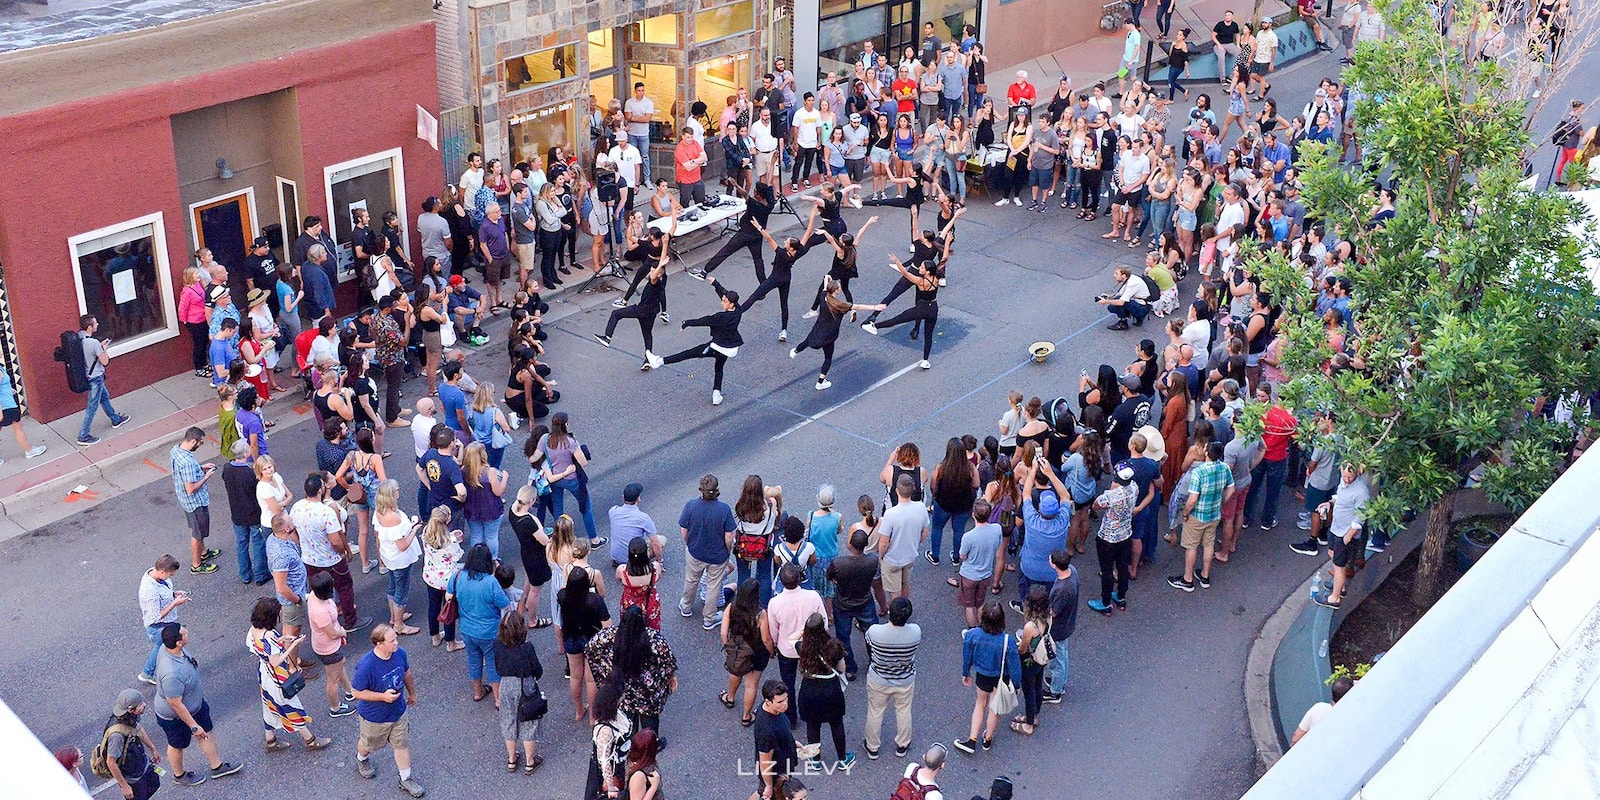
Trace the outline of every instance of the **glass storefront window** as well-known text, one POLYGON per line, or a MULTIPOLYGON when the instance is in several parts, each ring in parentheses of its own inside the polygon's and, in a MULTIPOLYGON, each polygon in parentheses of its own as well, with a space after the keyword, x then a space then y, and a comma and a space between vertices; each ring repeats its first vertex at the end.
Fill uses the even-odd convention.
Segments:
POLYGON ((576 104, 570 100, 549 107, 513 115, 508 121, 510 163, 516 163, 521 161, 536 162, 543 165, 550 148, 557 145, 565 147, 568 152, 576 152, 577 139, 576 126, 576 104))
POLYGON ((752 30, 754 26, 754 0, 741 0, 730 4, 695 13, 695 41, 701 43, 752 30))
POLYGON ((596 108, 608 109, 611 102, 619 98, 616 88, 616 75, 614 73, 592 78, 590 82, 590 93, 594 96, 596 108))
POLYGON ((592 73, 614 68, 618 65, 618 56, 614 29, 607 28, 588 32, 587 39, 588 70, 592 73))
MULTIPOLYGON (((920 0, 920 20, 925 23, 932 22, 936 35, 945 43, 959 43, 963 26, 970 23, 976 26, 978 17, 978 0, 920 0)), ((918 30, 916 38, 919 44, 921 40, 922 31, 918 30)))
POLYGON ((885 33, 887 28, 885 7, 881 5, 821 21, 818 28, 819 70, 825 72, 853 70, 854 59, 864 50, 863 42, 871 39, 877 52, 886 52, 887 38, 885 33))
POLYGON ((645 44, 674 45, 680 44, 678 28, 679 17, 676 13, 671 13, 649 18, 636 24, 636 40, 645 44))
POLYGON ((162 213, 148 216, 71 238, 68 242, 76 265, 75 277, 82 313, 94 314, 100 322, 99 335, 112 340, 108 351, 115 356, 177 335, 177 324, 171 296, 171 282, 162 213))
POLYGON ((508 59, 504 63, 505 87, 508 94, 577 77, 577 46, 569 44, 508 59))
POLYGON ((678 69, 672 66, 656 64, 634 64, 629 67, 627 85, 631 88, 635 82, 645 83, 645 94, 654 101, 656 111, 652 125, 651 141, 675 141, 674 123, 686 109, 680 109, 678 101, 678 69))
POLYGON ((694 66, 693 98, 705 103, 714 120, 726 105, 727 97, 736 96, 738 88, 751 89, 751 53, 740 53, 735 55, 701 62, 694 66))

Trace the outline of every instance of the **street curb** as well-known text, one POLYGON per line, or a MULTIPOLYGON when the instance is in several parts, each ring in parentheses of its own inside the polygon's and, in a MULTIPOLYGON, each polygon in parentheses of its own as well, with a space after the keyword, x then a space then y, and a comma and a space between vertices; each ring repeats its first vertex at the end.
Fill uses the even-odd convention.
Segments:
POLYGON ((1309 592, 1315 572, 1294 588, 1279 608, 1266 622, 1252 643, 1248 656, 1244 681, 1244 692, 1250 729, 1254 744, 1257 778, 1265 774, 1284 754, 1275 719, 1271 680, 1273 665, 1278 649, 1287 633, 1309 603, 1309 592))

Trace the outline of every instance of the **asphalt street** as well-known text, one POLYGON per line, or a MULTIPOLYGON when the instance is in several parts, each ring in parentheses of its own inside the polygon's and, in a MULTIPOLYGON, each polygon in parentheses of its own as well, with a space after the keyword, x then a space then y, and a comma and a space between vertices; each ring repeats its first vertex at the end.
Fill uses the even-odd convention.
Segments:
MULTIPOLYGON (((818 483, 835 484, 848 523, 855 496, 882 494, 875 478, 891 447, 909 439, 935 460, 950 435, 991 435, 1010 389, 1041 397, 1074 396, 1079 371, 1130 363, 1139 338, 1162 338, 1158 323, 1113 333, 1091 297, 1110 288, 1113 263, 1142 264, 1143 251, 1101 241, 1109 222, 1081 223, 1054 205, 1042 216, 976 198, 958 230, 930 371, 913 368, 921 352, 902 327, 875 338, 847 325, 826 392, 813 390, 819 354, 786 355, 811 326, 800 318, 827 266, 827 254, 813 253, 796 270, 789 344, 778 344, 775 297, 745 316, 746 345, 728 367, 725 404, 710 407, 710 362, 700 360, 641 374, 638 329, 624 321, 610 350, 588 338, 604 325, 612 295, 585 295, 581 308, 550 325, 549 356, 577 435, 594 452, 593 485, 600 524, 628 481, 645 485, 643 507, 668 532, 701 473, 716 473, 729 488, 750 472, 784 486, 791 510, 808 511, 818 483), (1032 364, 1025 347, 1036 340, 1055 341, 1059 350, 1044 364, 1032 364)), ((1181 566, 1181 552, 1164 547, 1131 590, 1128 611, 1107 619, 1084 610, 1071 645, 1071 679, 1064 704, 1045 707, 1038 734, 1028 739, 1002 730, 992 753, 955 754, 941 782, 949 798, 980 794, 997 773, 1013 776, 1020 797, 1237 797, 1255 778, 1241 685, 1247 650, 1262 623, 1318 562, 1287 550, 1294 532, 1286 524, 1275 532, 1249 531, 1235 560, 1216 569, 1213 589, 1184 595, 1163 582, 1181 566)), ((139 575, 164 551, 186 560, 186 530, 169 482, 160 481, 0 546, 0 694, 47 745, 93 746, 117 690, 131 685, 147 650, 135 600, 139 575)), ((246 764, 241 775, 193 789, 165 787, 161 796, 380 798, 396 792, 393 763, 380 754, 378 781, 363 781, 354 771, 355 718, 325 719, 319 686, 307 692, 316 729, 337 739, 327 752, 263 754, 255 658, 244 648, 249 606, 262 592, 236 583, 224 491, 213 484, 214 544, 224 550, 218 574, 175 578, 196 599, 184 609, 224 758, 246 764)), ((416 777, 436 799, 500 796, 567 799, 579 796, 588 759, 588 731, 576 726, 550 631, 533 636, 550 675, 543 684, 552 704, 538 743, 547 762, 535 776, 508 775, 492 706, 472 702, 461 656, 429 648, 426 635, 406 638, 422 699, 411 713, 416 777)), ((750 788, 751 736, 715 698, 726 680, 715 635, 669 611, 681 581, 683 549, 674 535, 667 554, 663 629, 681 661, 680 688, 664 714, 666 792, 672 796, 743 800, 750 788)), ((973 696, 960 682, 960 616, 940 570, 923 563, 915 570, 912 595, 925 639, 919 655, 914 750, 964 736, 973 696)), ((908 243, 905 212, 881 208, 883 219, 865 239, 857 300, 873 302, 893 283, 886 257, 908 243)), ((861 760, 852 774, 808 778, 815 798, 879 797, 890 793, 903 763, 887 750, 882 761, 861 760)), ((678 331, 678 321, 715 310, 710 286, 675 273, 668 289, 673 325, 657 325, 658 353, 701 342, 703 331, 678 331)), ((314 466, 312 426, 280 407, 270 441, 281 472, 294 478, 314 466)), ((1325 57, 1281 71, 1273 93, 1296 109, 1333 62, 1325 57)), ((394 432, 388 468, 410 499, 414 482, 405 430, 394 432)), ((468 371, 495 384, 504 377, 504 353, 498 339, 472 356, 468 371)), ((362 613, 382 615, 384 580, 375 573, 356 580, 362 613)), ((865 688, 848 689, 850 744, 860 751, 865 688)), ((716 273, 743 293, 756 284, 742 254, 716 273)), ((1088 596, 1098 587, 1092 556, 1078 560, 1088 596)), ((426 597, 415 581, 412 606, 421 624, 426 597)), ((515 565, 515 539, 506 531, 502 555, 515 565)), ((526 465, 508 456, 515 483, 526 479, 526 465)), ((865 222, 870 210, 845 212, 853 229, 865 222)), ((691 264, 715 245, 690 253, 691 264)))

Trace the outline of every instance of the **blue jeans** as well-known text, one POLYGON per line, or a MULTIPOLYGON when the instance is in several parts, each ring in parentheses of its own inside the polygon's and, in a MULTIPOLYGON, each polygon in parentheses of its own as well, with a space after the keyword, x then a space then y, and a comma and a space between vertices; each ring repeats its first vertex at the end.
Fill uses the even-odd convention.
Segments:
POLYGON ((1287 459, 1277 461, 1264 460, 1252 471, 1253 479, 1251 492, 1246 501, 1245 508, 1245 520, 1247 525, 1253 520, 1259 520, 1264 523, 1275 522, 1281 493, 1287 471, 1287 459))
POLYGON ((152 647, 143 669, 143 674, 154 676, 156 668, 158 654, 162 648, 162 641, 161 637, 164 624, 158 624, 146 627, 147 636, 152 643, 152 647))
POLYGON ((970 512, 952 515, 935 502, 933 506, 931 518, 931 542, 930 551, 936 558, 940 557, 943 529, 948 521, 952 534, 952 543, 951 558, 954 559, 959 553, 963 535, 972 525, 972 516, 970 512))
POLYGON ((419 481, 416 493, 416 501, 418 510, 418 514, 421 519, 426 520, 430 517, 432 509, 430 501, 428 487, 423 483, 419 481))
POLYGON ((570 492, 578 504, 587 537, 592 540, 597 536, 591 504, 587 502, 586 494, 582 493, 579 479, 574 475, 551 484, 552 490, 550 496, 554 515, 558 518, 564 513, 565 499, 564 492, 570 492))
POLYGON ((1161 503, 1160 491, 1157 489, 1154 496, 1144 510, 1135 515, 1132 521, 1133 535, 1142 542, 1141 564, 1148 564, 1153 562, 1155 553, 1157 549, 1157 516, 1161 503))
POLYGON ((864 633, 865 628, 880 622, 875 605, 875 601, 869 598, 866 608, 857 614, 844 613, 835 608, 836 638, 842 643, 845 653, 847 672, 851 673, 858 672, 858 666, 851 643, 851 625, 859 625, 864 633))
POLYGON ((102 376, 90 378, 85 415, 80 429, 79 440, 87 439, 90 435, 92 424, 97 410, 102 408, 114 424, 125 418, 117 412, 112 405, 110 395, 102 376))
POLYGON ((948 172, 950 181, 951 191, 958 200, 964 199, 967 191, 967 187, 966 174, 964 170, 956 170, 952 164, 948 172))
POLYGON ((1131 318, 1134 322, 1141 324, 1149 312, 1150 306, 1142 301, 1130 300, 1121 305, 1113 305, 1107 306, 1107 310, 1121 320, 1127 320, 1131 318))
POLYGON ((967 110, 967 116, 970 117, 974 115, 976 111, 982 104, 985 98, 985 94, 977 92, 975 88, 969 87, 968 93, 967 110))
POLYGON ((945 114, 947 122, 956 118, 961 113, 962 101, 961 97, 952 98, 941 95, 941 101, 940 108, 945 114))
POLYGON ((1183 67, 1173 67, 1169 66, 1167 79, 1168 85, 1168 95, 1169 99, 1175 99, 1178 92, 1188 93, 1179 80, 1183 73, 1183 67))
POLYGON ((500 547, 499 532, 502 520, 498 518, 494 520, 480 522, 466 519, 466 524, 468 535, 468 548, 481 542, 487 545, 493 557, 498 560, 500 547))
POLYGON ((480 639, 462 634, 461 638, 465 643, 469 681, 484 680, 490 683, 499 683, 500 677, 496 669, 493 647, 495 642, 494 638, 480 639))
POLYGON ((1069 638, 1055 642, 1056 650, 1056 657, 1049 663, 1046 674, 1045 689, 1049 694, 1059 695, 1063 693, 1069 676, 1068 644, 1069 638))
POLYGON ((236 536, 236 547, 238 575, 242 582, 262 583, 272 579, 265 552, 266 529, 258 525, 241 526, 236 524, 232 526, 236 536))
POLYGON ((502 464, 506 448, 502 447, 498 448, 486 446, 487 456, 489 465, 496 469, 500 469, 502 464))
POLYGON ((772 559, 768 557, 757 562, 752 562, 735 557, 737 581, 740 585, 754 574, 759 584, 760 591, 759 595, 761 606, 766 607, 773 593, 772 581, 773 571, 772 559))
POLYGON ((639 151, 642 162, 642 180, 640 184, 647 183, 653 183, 651 172, 650 147, 649 137, 629 134, 628 141, 639 151))
POLYGON ((407 606, 409 594, 413 564, 399 569, 391 569, 388 576, 387 597, 403 610, 407 606))

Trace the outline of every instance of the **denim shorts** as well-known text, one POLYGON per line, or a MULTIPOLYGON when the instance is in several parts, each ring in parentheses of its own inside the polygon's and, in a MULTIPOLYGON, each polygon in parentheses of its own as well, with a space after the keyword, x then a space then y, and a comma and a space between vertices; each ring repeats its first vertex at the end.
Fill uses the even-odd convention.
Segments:
POLYGON ((1051 185, 1054 171, 1052 166, 1048 168, 1038 169, 1029 168, 1028 186, 1032 187, 1047 188, 1051 185))
POLYGON ((1175 208, 1175 227, 1182 230, 1188 231, 1192 231, 1196 230, 1197 224, 1197 216, 1196 211, 1185 209, 1180 206, 1175 208))
POLYGON ((888 165, 891 161, 891 154, 889 150, 884 148, 872 148, 869 154, 870 162, 876 164, 881 164, 888 165))

